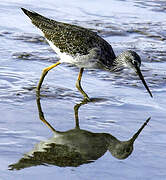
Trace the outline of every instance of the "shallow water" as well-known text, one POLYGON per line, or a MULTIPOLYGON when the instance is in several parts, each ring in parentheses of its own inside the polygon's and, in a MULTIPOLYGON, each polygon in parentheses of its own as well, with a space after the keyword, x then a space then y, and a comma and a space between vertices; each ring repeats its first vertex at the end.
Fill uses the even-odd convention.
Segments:
MULTIPOLYGON (((0 179, 54 179, 94 179, 98 180, 103 179, 128 180, 139 179, 164 180, 166 177, 166 165, 165 161, 166 155, 166 125, 165 121, 166 117, 165 109, 166 100, 165 96, 166 90, 166 62, 165 58, 166 54, 165 46, 166 38, 166 7, 166 2, 161 0, 150 0, 145 2, 141 0, 137 0, 133 1, 129 0, 123 1, 111 0, 98 1, 47 1, 41 0, 40 4, 32 0, 14 0, 10 1, 6 0, 1 0, 0 5, 0 52, 1 56, 0 63, 0 146, 0 179), (141 68, 147 82, 155 98, 151 98, 134 72, 130 71, 125 71, 118 73, 110 73, 98 70, 91 70, 85 71, 82 81, 82 85, 90 97, 94 98, 93 102, 81 106, 79 110, 79 124, 81 129, 95 133, 108 133, 122 141, 126 141, 131 138, 144 123, 148 117, 152 117, 148 124, 143 130, 134 143, 134 149, 132 153, 127 159, 120 160, 112 156, 108 151, 93 162, 86 163, 76 167, 71 166, 61 167, 56 164, 53 165, 45 162, 40 159, 40 165, 34 166, 36 162, 32 163, 31 166, 20 170, 10 171, 8 166, 16 163, 22 158, 24 154, 31 151, 35 145, 47 140, 54 135, 39 119, 35 93, 35 88, 41 74, 42 69, 56 62, 58 58, 48 45, 38 30, 34 27, 26 16, 21 12, 20 7, 24 7, 38 12, 48 17, 92 29, 108 41, 112 45, 115 52, 117 54, 124 50, 129 49, 137 51, 142 58, 142 64, 141 68)), ((75 67, 67 65, 60 65, 56 69, 51 71, 47 76, 42 87, 41 107, 46 119, 57 131, 67 131, 75 127, 74 106, 82 101, 82 97, 75 87, 75 83, 77 76, 79 70, 75 67)))

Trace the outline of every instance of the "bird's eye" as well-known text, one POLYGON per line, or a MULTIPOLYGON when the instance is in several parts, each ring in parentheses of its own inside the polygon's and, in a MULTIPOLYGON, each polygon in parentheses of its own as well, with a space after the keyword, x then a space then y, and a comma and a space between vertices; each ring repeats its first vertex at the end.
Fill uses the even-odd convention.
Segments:
POLYGON ((133 65, 138 66, 138 62, 134 60, 132 61, 133 65))

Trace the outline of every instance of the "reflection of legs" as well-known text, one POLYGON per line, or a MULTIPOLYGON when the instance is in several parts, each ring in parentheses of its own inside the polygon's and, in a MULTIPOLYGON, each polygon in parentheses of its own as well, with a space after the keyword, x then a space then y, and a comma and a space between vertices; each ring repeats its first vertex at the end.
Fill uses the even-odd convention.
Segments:
POLYGON ((44 68, 41 76, 36 90, 38 96, 39 94, 40 96, 40 89, 44 79, 48 72, 50 70, 60 64, 59 60, 57 63, 50 66, 46 68, 44 68))
POLYGON ((36 99, 39 115, 39 117, 42 122, 44 122, 44 125, 45 123, 47 127, 49 127, 55 134, 57 132, 45 119, 44 115, 42 111, 40 100, 40 99, 38 96, 36 99))
POLYGON ((80 107, 81 106, 88 103, 87 99, 85 99, 80 103, 79 103, 74 106, 75 120, 75 128, 79 129, 80 128, 79 125, 79 120, 78 111, 80 107))
POLYGON ((89 97, 88 96, 83 90, 81 86, 81 80, 84 68, 81 68, 80 70, 76 84, 77 89, 80 91, 86 100, 90 101, 89 97))

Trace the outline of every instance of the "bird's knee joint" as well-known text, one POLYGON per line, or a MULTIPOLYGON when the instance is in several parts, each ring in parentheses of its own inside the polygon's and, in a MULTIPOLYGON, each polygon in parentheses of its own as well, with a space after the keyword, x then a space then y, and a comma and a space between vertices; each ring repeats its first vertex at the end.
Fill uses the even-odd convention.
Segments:
POLYGON ((45 67, 42 71, 43 74, 47 74, 48 73, 48 69, 46 68, 45 67))

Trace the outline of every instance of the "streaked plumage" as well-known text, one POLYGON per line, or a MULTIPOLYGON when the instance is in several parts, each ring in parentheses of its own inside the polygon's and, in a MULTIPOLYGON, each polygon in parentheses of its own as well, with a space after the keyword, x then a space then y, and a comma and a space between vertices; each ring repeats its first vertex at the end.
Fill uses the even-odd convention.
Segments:
MULTIPOLYGON (((23 10, 26 14, 31 19, 33 24, 40 29, 43 33, 48 42, 55 51, 56 51, 58 55, 62 56, 62 52, 70 56, 78 61, 78 67, 79 65, 79 58, 84 59, 82 58, 90 60, 89 57, 99 63, 101 63, 105 66, 111 67, 113 61, 110 61, 116 58, 112 48, 111 45, 99 36, 96 33, 82 27, 65 23, 54 21, 56 20, 49 19, 35 12, 31 12, 24 9, 23 10), (55 47, 53 48, 52 43, 55 47)), ((62 59, 61 58, 62 61, 70 63, 70 61, 62 59)), ((84 63, 85 68, 86 67, 86 63, 84 63)))

